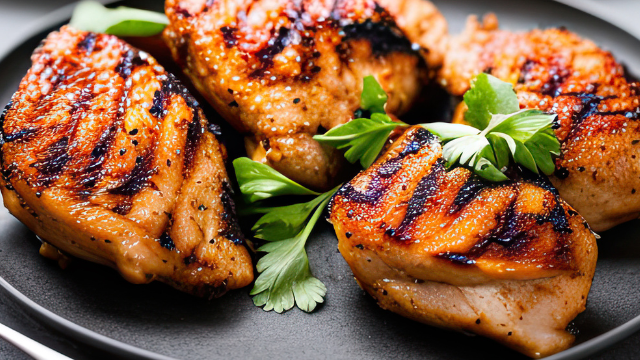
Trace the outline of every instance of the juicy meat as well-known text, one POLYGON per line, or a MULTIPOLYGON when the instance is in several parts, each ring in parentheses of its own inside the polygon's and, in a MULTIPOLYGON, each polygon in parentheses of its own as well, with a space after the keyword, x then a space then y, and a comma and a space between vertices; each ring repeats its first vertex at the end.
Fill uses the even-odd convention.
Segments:
POLYGON ((469 87, 470 78, 481 72, 488 72, 505 81, 513 83, 522 107, 539 109, 558 114, 555 132, 562 145, 561 155, 556 162, 556 173, 551 179, 563 198, 585 217, 594 230, 603 231, 620 223, 637 218, 640 214, 640 162, 640 84, 626 78, 623 68, 610 53, 564 29, 551 29, 517 33, 499 30, 494 16, 488 16, 482 25, 472 16, 464 33, 452 40, 439 79, 454 95, 462 95, 469 87))
POLYGON ((83 32, 64 26, 60 31, 51 33, 32 56, 33 64, 2 116, 2 193, 5 205, 11 213, 47 242, 72 255, 116 268, 125 279, 134 283, 147 283, 155 279, 200 296, 218 296, 228 290, 245 286, 253 280, 252 263, 236 221, 225 166, 225 149, 216 138, 220 129, 207 121, 195 100, 179 82, 146 53, 139 51, 113 36, 83 32))
POLYGON ((546 178, 515 172, 509 174, 512 180, 500 183, 486 183, 463 168, 445 169, 440 142, 424 128, 413 127, 400 137, 376 163, 341 188, 333 199, 331 219, 339 240, 339 248, 361 287, 378 300, 380 306, 415 320, 441 327, 484 335, 532 357, 542 357, 569 348, 575 337, 565 330, 568 323, 584 309, 595 268, 597 253, 595 237, 582 217, 563 201, 546 178))
POLYGON ((363 77, 373 74, 389 94, 387 111, 397 115, 407 111, 419 94, 427 69, 419 53, 424 53, 432 68, 440 65, 442 41, 447 32, 445 20, 430 2, 419 0, 388 1, 348 0, 311 1, 271 0, 240 1, 236 0, 166 0, 166 12, 170 21, 164 36, 175 58, 198 89, 221 115, 238 130, 247 135, 245 144, 250 157, 268 164, 292 179, 317 189, 326 189, 332 186, 342 164, 342 156, 336 151, 313 140, 313 135, 349 121, 358 109, 363 77), (412 44, 419 41, 425 48, 412 44))

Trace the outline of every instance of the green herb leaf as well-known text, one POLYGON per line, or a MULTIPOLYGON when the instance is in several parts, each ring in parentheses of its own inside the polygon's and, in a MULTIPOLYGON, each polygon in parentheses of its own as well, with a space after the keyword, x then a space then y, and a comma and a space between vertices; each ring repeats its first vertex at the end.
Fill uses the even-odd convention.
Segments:
POLYGON ((84 1, 76 6, 70 24, 71 26, 80 30, 109 34, 119 36, 143 37, 156 35, 163 31, 168 23, 168 19, 164 14, 155 12, 125 7, 118 7, 114 9, 108 9, 98 2, 92 1, 84 1))
POLYGON ((255 237, 269 241, 275 241, 287 239, 296 236, 304 227, 308 218, 314 210, 323 202, 332 195, 334 191, 323 194, 308 202, 279 207, 263 208, 265 214, 254 225, 251 230, 255 232, 255 237))
POLYGON ((369 167, 376 159, 387 140, 391 132, 398 126, 406 126, 406 124, 395 122, 385 114, 373 113, 370 119, 363 118, 355 119, 349 122, 334 128, 322 135, 317 135, 313 138, 322 143, 328 144, 338 149, 350 148, 345 153, 345 157, 349 162, 354 163, 360 161, 363 168, 369 167))
POLYGON ((409 126, 405 123, 393 121, 385 112, 384 106, 388 98, 385 92, 373 76, 366 76, 363 81, 363 90, 361 96, 361 108, 371 113, 370 118, 358 118, 334 128, 322 135, 316 135, 312 137, 317 141, 327 144, 338 149, 348 148, 344 155, 347 160, 352 163, 360 161, 362 167, 367 168, 373 163, 384 146, 391 132, 398 126, 409 126))
POLYGON ((481 73, 471 83, 471 88, 464 95, 464 101, 468 108, 465 114, 465 120, 472 126, 481 130, 485 129, 494 115, 499 114, 510 114, 519 111, 519 102, 511 84, 500 80, 492 75, 481 73))
POLYGON ((320 195, 320 193, 311 190, 289 179, 267 165, 257 162, 245 157, 241 157, 233 161, 233 164, 238 182, 245 201, 249 203, 269 198, 274 196, 287 195, 320 195))
POLYGON ((441 138, 446 143, 443 148, 443 157, 449 166, 459 163, 472 169, 479 175, 491 181, 503 181, 508 178, 502 173, 508 165, 511 157, 515 162, 536 173, 540 170, 546 174, 551 174, 555 168, 552 155, 559 155, 560 145, 551 128, 552 122, 555 116, 536 110, 523 110, 507 115, 499 114, 493 115, 485 130, 481 132, 477 129, 466 125, 443 123, 424 124, 422 126, 441 138))
POLYGON ((269 242, 257 250, 268 253, 257 262, 257 269, 260 273, 250 294, 257 295, 253 299, 255 306, 263 306, 265 311, 273 310, 279 313, 290 309, 296 304, 301 310, 309 312, 314 310, 318 303, 322 303, 326 290, 325 285, 311 274, 307 255, 304 247, 311 232, 336 189, 322 195, 322 200, 317 207, 311 218, 300 232, 292 238, 269 242))
POLYGON ((363 89, 361 96, 360 106, 363 110, 367 110, 372 113, 379 113, 386 114, 384 107, 388 99, 387 95, 380 85, 373 76, 366 76, 363 80, 363 89))

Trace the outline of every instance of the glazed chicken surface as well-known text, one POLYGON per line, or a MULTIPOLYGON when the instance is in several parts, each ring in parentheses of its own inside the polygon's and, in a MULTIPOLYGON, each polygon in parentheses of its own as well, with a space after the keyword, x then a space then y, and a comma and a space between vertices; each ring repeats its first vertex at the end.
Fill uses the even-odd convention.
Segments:
MULTIPOLYGON (((640 84, 627 78, 623 68, 610 53, 599 48, 592 42, 581 38, 565 29, 536 30, 520 33, 499 30, 496 18, 490 14, 480 24, 475 17, 470 18, 466 30, 450 42, 439 80, 452 94, 461 95, 469 88, 470 79, 482 71, 514 84, 522 108, 537 108, 558 115, 555 132, 562 145, 561 155, 556 162, 556 171, 551 180, 564 199, 584 216, 595 231, 603 231, 620 223, 637 218, 640 214, 640 162, 640 84)), ((458 122, 462 117, 463 111, 458 111, 458 122)))
POLYGON ((239 131, 246 134, 246 149, 251 158, 268 164, 288 177, 315 189, 327 189, 333 186, 344 159, 340 153, 313 140, 314 135, 351 120, 359 106, 363 77, 373 74, 388 94, 387 112, 398 115, 408 110, 418 95, 426 78, 441 63, 443 42, 447 31, 446 21, 432 4, 423 0, 380 1, 360 0, 299 1, 283 0, 167 0, 165 5, 170 24, 164 32, 164 37, 176 60, 198 89, 221 115, 239 131), (425 54, 429 67, 419 54, 425 54))
POLYGON ((225 149, 218 141, 219 127, 208 123, 196 101, 174 77, 166 72, 153 58, 113 36, 88 33, 65 26, 49 35, 32 56, 33 64, 2 115, 2 197, 9 211, 45 241, 66 253, 115 268, 131 283, 144 283, 159 280, 187 292, 206 297, 221 295, 228 290, 245 286, 253 280, 253 266, 237 223, 225 166, 225 149))
POLYGON ((341 188, 333 199, 330 217, 339 240, 339 249, 352 270, 360 286, 376 299, 381 307, 426 324, 483 335, 532 357, 543 357, 569 348, 575 337, 565 330, 569 322, 584 309, 594 273, 597 256, 595 236, 583 218, 561 199, 546 178, 514 171, 507 182, 486 183, 464 168, 445 169, 440 141, 422 127, 413 127, 400 137, 376 163, 341 188))

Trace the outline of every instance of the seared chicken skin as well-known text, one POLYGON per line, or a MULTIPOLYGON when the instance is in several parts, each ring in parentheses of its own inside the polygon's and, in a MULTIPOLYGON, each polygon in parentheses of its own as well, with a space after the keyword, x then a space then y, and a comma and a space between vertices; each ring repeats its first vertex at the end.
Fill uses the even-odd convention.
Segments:
POLYGON ((585 220, 560 198, 549 182, 542 177, 511 174, 511 181, 487 184, 464 168, 445 169, 440 141, 423 128, 413 127, 400 137, 378 161, 339 190, 332 202, 331 219, 339 240, 339 248, 361 287, 378 300, 381 307, 434 326, 475 333, 489 337, 531 357, 543 357, 568 348, 575 338, 565 330, 569 322, 584 309, 595 268, 597 253, 596 241, 585 220))
POLYGON ((220 129, 207 121, 195 100, 179 82, 146 53, 139 51, 113 36, 83 32, 65 26, 58 32, 52 32, 32 56, 33 65, 2 115, 2 193, 5 205, 11 213, 47 242, 69 254, 116 268, 124 278, 133 283, 147 283, 155 279, 199 296, 218 296, 228 290, 245 286, 253 280, 252 263, 236 221, 225 166, 225 149, 216 138, 220 129))
MULTIPOLYGON (((516 33, 498 30, 495 16, 487 16, 483 25, 471 18, 464 33, 452 40, 439 79, 454 95, 461 95, 468 89, 471 78, 481 72, 488 72, 505 81, 513 83, 522 108, 536 108, 558 115, 555 132, 562 145, 561 155, 556 162, 556 171, 551 180, 564 199, 584 216, 594 230, 603 231, 616 225, 640 216, 640 96, 640 84, 627 79, 622 66, 614 58, 611 53, 602 50, 589 40, 585 40, 564 29, 534 30, 530 32, 516 33)), ((458 111, 459 122, 464 111, 458 111)))
POLYGON ((221 115, 239 131, 247 135, 245 144, 250 157, 270 165, 291 179, 316 189, 327 189, 332 186, 343 162, 340 153, 313 140, 313 135, 349 121, 358 110, 363 76, 374 75, 388 94, 387 112, 398 115, 408 110, 420 92, 427 70, 419 53, 425 54, 432 69, 442 62, 442 42, 447 31, 445 20, 430 2, 419 0, 386 1, 352 0, 315 1, 267 0, 240 1, 236 0, 166 0, 166 12, 170 21, 164 36, 175 58, 198 89, 221 115), (419 41, 424 48, 412 44, 419 41))

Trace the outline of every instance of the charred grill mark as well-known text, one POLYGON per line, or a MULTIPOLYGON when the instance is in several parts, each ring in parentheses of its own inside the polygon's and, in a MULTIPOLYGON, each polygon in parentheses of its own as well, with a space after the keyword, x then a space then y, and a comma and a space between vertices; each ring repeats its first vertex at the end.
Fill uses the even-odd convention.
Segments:
POLYGON ((205 130, 200 120, 200 115, 198 111, 194 109, 192 121, 188 124, 187 139, 186 146, 185 144, 183 175, 185 178, 188 174, 194 159, 196 150, 201 138, 202 134, 204 134, 205 130))
POLYGON ((179 7, 175 10, 176 12, 176 13, 184 17, 185 18, 190 18, 192 15, 189 11, 181 7, 179 7))
POLYGON ((413 45, 398 28, 393 20, 385 16, 382 20, 376 22, 371 19, 345 26, 343 29, 344 34, 343 41, 358 40, 367 40, 371 46, 373 56, 383 56, 393 52, 416 53, 419 47, 414 47, 413 45))
POLYGON ((524 222, 532 215, 521 213, 515 210, 516 195, 505 212, 499 215, 498 224, 484 241, 480 242, 481 246, 478 248, 484 248, 490 243, 497 243, 503 246, 508 247, 520 240, 523 240, 527 233, 525 230, 524 222))
POLYGON ((379 176, 383 178, 387 178, 391 177, 397 173, 402 167, 402 165, 401 160, 396 158, 397 159, 392 159, 386 162, 379 167, 377 171, 379 176))
POLYGON ((152 107, 149 109, 149 113, 153 116, 160 119, 164 117, 164 109, 165 111, 164 105, 165 95, 163 91, 159 90, 157 90, 154 94, 153 103, 152 107))
MULTIPOLYGON (((547 68, 547 72, 549 76, 546 81, 542 86, 540 90, 540 93, 547 96, 556 97, 560 96, 563 84, 564 84, 570 75, 570 70, 564 67, 554 65, 547 68)), ((520 72, 520 76, 517 83, 524 84, 532 80, 533 80, 531 73, 539 64, 535 61, 531 60, 527 60, 523 65, 520 72)))
POLYGON ((128 78, 136 67, 144 65, 148 65, 148 61, 144 59, 140 56, 140 52, 136 50, 130 49, 122 57, 120 63, 116 66, 115 71, 124 79, 128 78))
POLYGON ((80 41, 77 46, 78 48, 83 50, 89 55, 94 51, 96 43, 97 35, 97 34, 90 32, 84 36, 83 40, 80 41))
POLYGON ((65 136, 53 144, 44 152, 44 156, 38 161, 30 165, 35 168, 43 175, 40 181, 45 184, 51 181, 57 175, 61 172, 66 164, 71 158, 67 152, 69 145, 69 138, 65 136))
POLYGON ((566 212, 560 202, 559 198, 556 197, 556 204, 548 214, 544 216, 539 216, 537 219, 538 224, 542 224, 548 222, 552 224, 554 231, 560 233, 565 234, 569 234, 573 232, 570 227, 566 212))
POLYGON ((220 30, 223 35, 223 40, 227 48, 231 48, 237 45, 238 41, 237 42, 238 39, 236 34, 238 30, 237 28, 227 26, 223 26, 220 30))
POLYGON ((447 253, 439 253, 434 257, 446 260, 447 260, 455 264, 464 265, 470 266, 471 265, 475 265, 477 260, 471 259, 466 255, 461 254, 457 253, 445 252, 447 253))
POLYGON ((126 200, 119 204, 115 206, 112 210, 113 212, 118 214, 121 215, 125 215, 129 213, 133 205, 131 199, 126 199, 126 200))
POLYGON ((612 97, 607 97, 607 98, 588 93, 568 93, 563 95, 576 97, 580 100, 582 105, 581 109, 573 114, 572 117, 574 124, 580 124, 583 120, 588 118, 598 113, 598 107, 602 101, 612 97))
POLYGON ((257 59, 262 63, 261 67, 252 72, 249 76, 255 78, 264 76, 266 71, 273 66, 273 59, 277 54, 281 53, 290 42, 289 37, 290 30, 282 26, 277 32, 278 36, 275 36, 275 29, 272 33, 271 39, 268 42, 268 46, 258 51, 256 54, 257 59))
POLYGON ((144 188, 149 186, 149 178, 156 173, 157 169, 152 166, 152 158, 151 153, 144 157, 138 157, 134 168, 123 185, 111 190, 109 193, 123 195, 132 196, 138 193, 144 188))
POLYGON ((436 195, 441 184, 445 173, 445 167, 441 158, 439 161, 434 164, 429 174, 421 179, 417 185, 408 204, 404 219, 397 229, 387 229, 386 233, 391 236, 397 237, 401 241, 411 240, 405 233, 407 229, 415 220, 417 218, 424 213, 426 205, 430 198, 436 195))
POLYGON ((403 150, 399 155, 402 158, 412 154, 416 154, 422 147, 438 140, 431 132, 423 128, 421 128, 416 131, 412 133, 411 141, 409 143, 403 150))
POLYGON ((102 133, 97 143, 91 153, 91 161, 84 174, 88 174, 79 180, 79 184, 88 188, 94 186, 96 181, 101 178, 103 174, 100 169, 106 158, 106 155, 111 147, 117 133, 117 129, 116 126, 111 126, 102 133))
POLYGON ((485 182, 479 177, 472 174, 458 192, 456 196, 450 209, 450 214, 453 214, 459 211, 467 204, 472 200, 484 189, 489 187, 490 185, 485 182))
POLYGON ((383 185, 378 177, 372 178, 364 192, 355 189, 351 184, 352 183, 347 183, 338 190, 336 194, 338 196, 344 197, 348 201, 359 203, 376 204, 379 200, 384 194, 386 190, 386 186, 383 185))
MULTIPOLYGON (((5 139, 4 124, 6 116, 8 112, 11 108, 13 104, 13 100, 10 100, 8 104, 5 106, 3 110, 0 114, 0 146, 5 143, 5 139)), ((0 154, 1 156, 1 151, 0 154)))
POLYGON ((14 133, 4 133, 3 136, 3 143, 7 143, 16 141, 21 140, 25 140, 29 138, 33 135, 37 133, 39 129, 37 128, 29 127, 31 128, 24 128, 14 133))
POLYGON ((223 212, 221 215, 223 225, 220 230, 220 235, 233 242, 234 244, 239 245, 246 244, 244 236, 237 221, 235 206, 232 197, 233 191, 226 179, 222 184, 222 189, 221 200, 223 207, 223 212))
MULTIPOLYGON (((416 153, 425 146, 437 140, 435 136, 425 129, 419 128, 411 133, 408 142, 398 156, 387 161, 380 166, 377 171, 377 176, 373 176, 369 182, 364 192, 357 190, 348 182, 338 190, 336 195, 343 197, 348 201, 359 203, 376 204, 386 191, 388 187, 387 181, 380 180, 390 178, 398 172, 403 166, 402 161, 405 157, 416 153)), ((441 164, 433 166, 440 166, 441 164)))

